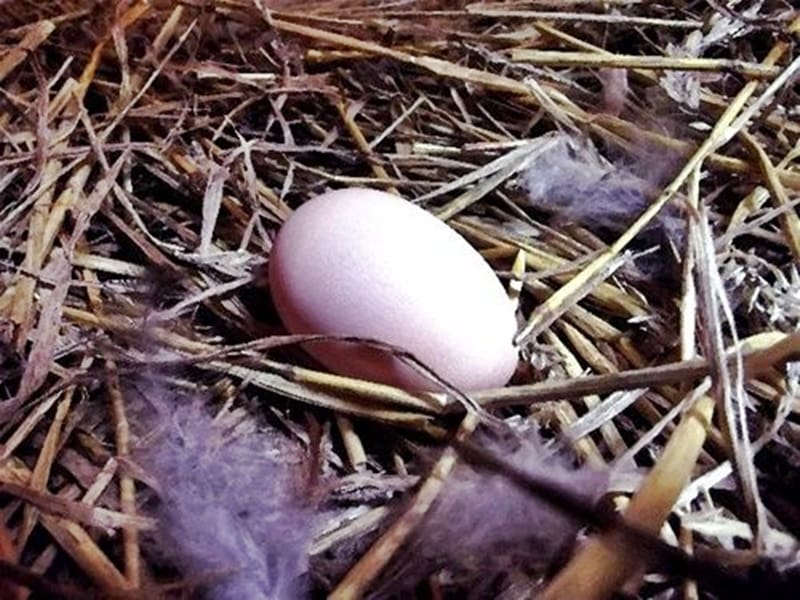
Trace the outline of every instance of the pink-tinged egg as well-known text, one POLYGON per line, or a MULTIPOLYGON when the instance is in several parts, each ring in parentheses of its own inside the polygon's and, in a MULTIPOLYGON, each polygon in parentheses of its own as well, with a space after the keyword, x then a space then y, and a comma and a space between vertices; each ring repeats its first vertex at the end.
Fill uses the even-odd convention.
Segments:
MULTIPOLYGON (((273 246, 269 267, 270 286, 276 308, 286 328, 292 333, 354 336, 373 339, 406 349, 446 380, 465 391, 504 386, 515 370, 518 354, 512 342, 517 327, 513 307, 495 273, 475 249, 455 231, 428 212, 394 195, 372 190, 355 188, 330 192, 304 203, 283 225, 273 246)), ((338 342, 304 344, 305 350, 334 373, 386 383, 412 390, 433 390, 439 387, 391 354, 378 349, 338 342)))

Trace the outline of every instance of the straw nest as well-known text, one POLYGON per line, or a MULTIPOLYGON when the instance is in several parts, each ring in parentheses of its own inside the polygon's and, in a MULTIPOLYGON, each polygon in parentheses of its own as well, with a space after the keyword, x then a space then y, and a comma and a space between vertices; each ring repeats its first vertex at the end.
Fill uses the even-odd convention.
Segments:
MULTIPOLYGON (((269 0, 113 2, 11 0, 0 5, 0 312, 3 339, 0 433, 4 597, 145 597, 192 595, 235 573, 239 564, 200 568, 155 548, 169 526, 156 508, 174 484, 158 480, 158 444, 147 435, 174 421, 173 405, 199 398, 209 414, 238 414, 242 440, 271 431, 270 443, 293 454, 291 480, 311 528, 303 557, 306 591, 345 599, 372 594, 603 599, 620 592, 643 597, 730 597, 762 592, 790 595, 796 555, 800 411, 792 365, 800 350, 800 225, 795 207, 800 197, 797 37, 800 19, 788 2, 468 2, 323 0, 304 4, 269 0), (457 391, 430 396, 333 376, 314 366, 281 329, 264 288, 263 271, 277 227, 299 204, 323 190, 356 185, 388 190, 420 203, 460 232, 491 262, 518 302, 522 366, 510 386, 465 397, 457 391), (486 493, 515 491, 549 511, 551 501, 581 528, 579 540, 543 564, 517 555, 495 564, 416 564, 407 551, 436 523, 427 519, 465 463, 496 476, 486 493), (568 446, 579 470, 614 468, 598 509, 568 485, 553 486, 483 440, 482 423, 530 426, 568 446), (162 421, 141 399, 159 395, 162 421)), ((450 527, 437 547, 459 546, 459 528, 450 527)), ((507 527, 524 531, 530 515, 522 510, 507 527)))

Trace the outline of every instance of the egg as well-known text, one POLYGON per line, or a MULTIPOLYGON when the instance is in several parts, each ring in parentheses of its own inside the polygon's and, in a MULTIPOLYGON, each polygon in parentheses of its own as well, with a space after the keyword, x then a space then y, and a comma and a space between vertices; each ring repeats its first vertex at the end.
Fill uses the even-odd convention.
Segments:
MULTIPOLYGON (((370 189, 351 188, 329 192, 305 202, 290 216, 278 232, 269 261, 269 285, 276 309, 287 330, 296 334, 321 334, 370 338, 405 349, 448 382, 465 391, 505 386, 517 365, 517 352, 512 340, 517 329, 514 308, 492 268, 466 240, 446 224, 423 209, 399 197, 370 189)), ((333 373, 395 385, 411 391, 438 390, 442 388, 387 351, 349 342, 305 343, 304 349, 333 373)))

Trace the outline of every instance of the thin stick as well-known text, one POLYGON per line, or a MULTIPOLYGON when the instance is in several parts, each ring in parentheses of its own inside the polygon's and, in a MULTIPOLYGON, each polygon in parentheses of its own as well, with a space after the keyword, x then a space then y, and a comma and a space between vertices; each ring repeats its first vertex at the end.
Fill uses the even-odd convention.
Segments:
MULTIPOLYGON (((130 453, 130 431, 116 363, 111 358, 106 358, 104 366, 106 377, 106 382, 115 434, 116 455, 122 458, 127 458, 130 453)), ((126 580, 134 590, 141 586, 141 554, 139 544, 139 533, 137 529, 127 526, 123 531, 123 550, 126 580)), ((135 483, 134 479, 127 473, 119 473, 120 506, 124 514, 133 517, 137 515, 135 483)), ((91 306, 96 313, 102 312, 102 302, 97 288, 87 288, 87 292, 91 306)), ((84 271, 84 278, 92 282, 97 282, 94 274, 90 271, 84 271)))
POLYGON ((605 55, 594 52, 575 52, 532 50, 523 48, 511 50, 511 60, 549 67, 557 66, 566 67, 599 68, 605 67, 613 68, 651 69, 693 71, 735 71, 752 78, 768 78, 776 76, 781 70, 777 67, 737 60, 688 57, 626 55, 614 54, 605 55))

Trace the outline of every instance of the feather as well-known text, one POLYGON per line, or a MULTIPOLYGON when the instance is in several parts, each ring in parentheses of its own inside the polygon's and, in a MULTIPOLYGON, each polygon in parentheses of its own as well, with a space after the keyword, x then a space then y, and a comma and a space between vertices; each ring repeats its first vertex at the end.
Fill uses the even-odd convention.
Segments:
POLYGON ((213 576, 214 581, 208 596, 215 599, 297 598, 301 596, 311 536, 311 509, 304 506, 294 490, 294 473, 302 457, 299 448, 278 431, 255 426, 253 419, 245 411, 225 409, 213 419, 203 402, 184 399, 172 391, 151 387, 145 395, 156 408, 158 424, 153 428, 152 413, 138 423, 155 432, 142 439, 136 457, 139 463, 160 485, 160 501, 155 511, 160 523, 155 549, 189 577, 213 576))
MULTIPOLYGON (((533 160, 520 178, 520 184, 527 194, 530 205, 552 215, 559 220, 578 223, 596 231, 618 234, 628 227, 649 205, 652 186, 627 169, 615 166, 602 157, 589 141, 584 142, 563 134, 549 152, 542 153, 533 160)), ((677 207, 669 204, 648 228, 644 230, 642 239, 646 244, 655 245, 671 242, 681 247, 684 235, 683 219, 677 207)))
MULTIPOLYGON (((517 487, 500 473, 490 473, 461 462, 452 473, 432 508, 410 541, 392 562, 374 593, 375 598, 389 597, 406 590, 437 570, 446 567, 451 577, 466 579, 474 597, 493 597, 497 590, 489 589, 499 574, 513 571, 515 565, 526 570, 536 566, 544 567, 574 542, 580 525, 568 516, 517 487)), ((474 440, 541 480, 548 480, 567 486, 577 498, 592 506, 607 489, 607 474, 587 467, 573 468, 562 452, 556 453, 545 446, 533 428, 528 427, 510 435, 495 436, 484 431, 474 434, 474 440)))

